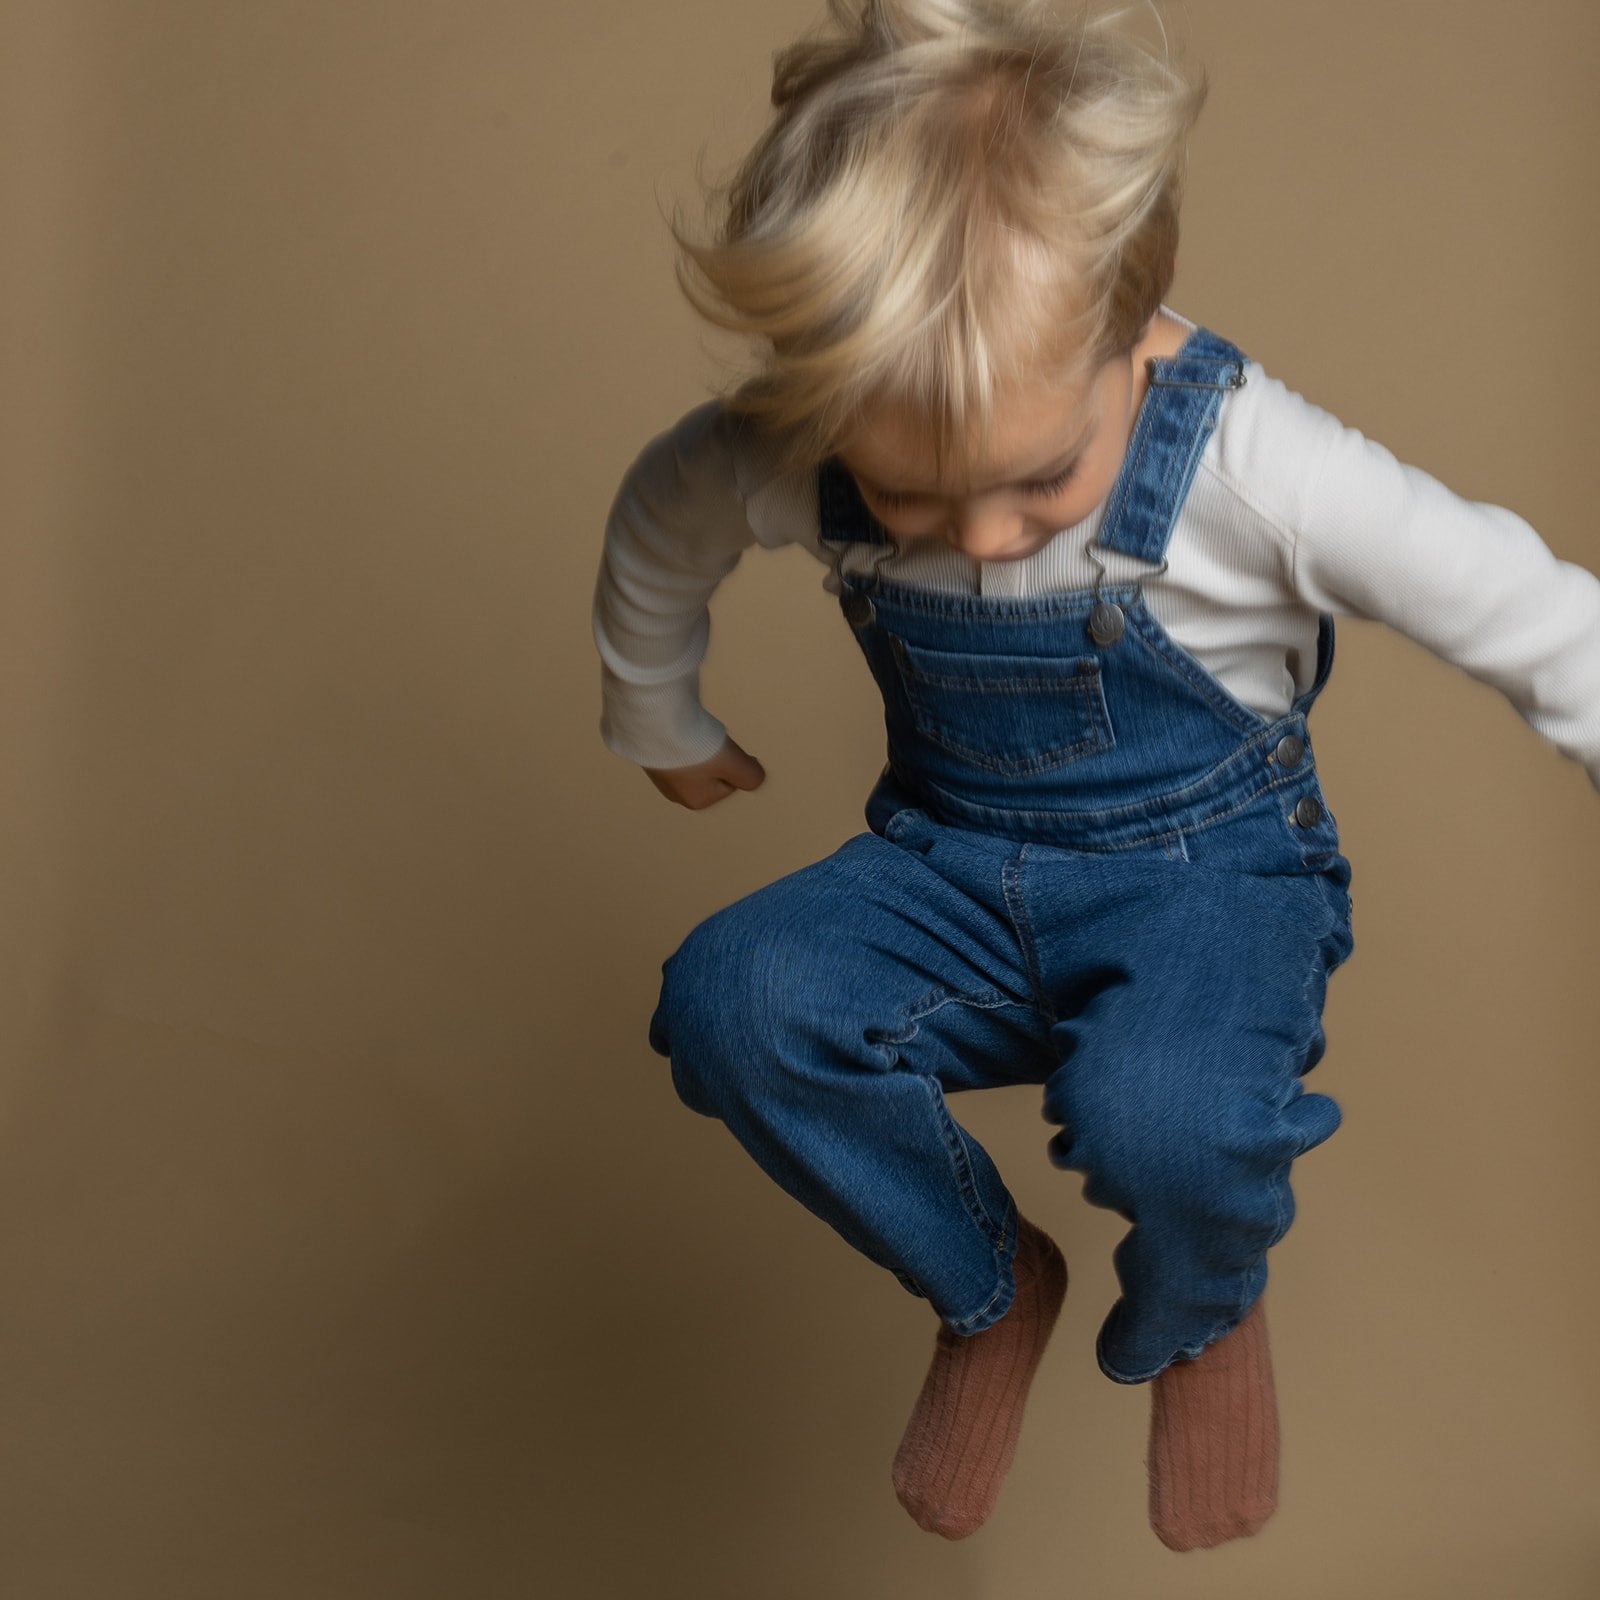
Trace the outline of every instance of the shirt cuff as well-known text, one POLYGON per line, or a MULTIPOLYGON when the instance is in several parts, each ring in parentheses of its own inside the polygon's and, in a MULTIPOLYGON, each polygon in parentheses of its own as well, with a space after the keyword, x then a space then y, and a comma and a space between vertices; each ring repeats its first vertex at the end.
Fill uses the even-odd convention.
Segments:
POLYGON ((631 684, 602 667, 603 705, 600 727, 602 742, 614 753, 644 768, 672 768, 696 764, 718 754, 727 736, 725 726, 700 704, 698 670, 679 678, 652 684, 631 684))

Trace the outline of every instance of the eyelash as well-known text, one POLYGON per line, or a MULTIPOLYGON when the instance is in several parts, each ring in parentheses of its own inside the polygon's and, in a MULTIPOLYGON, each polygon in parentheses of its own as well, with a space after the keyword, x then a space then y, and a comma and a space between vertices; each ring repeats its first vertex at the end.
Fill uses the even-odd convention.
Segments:
MULTIPOLYGON (((1026 493, 1042 497, 1047 497, 1063 490, 1076 476, 1080 463, 1076 461, 1052 479, 1024 484, 1022 488, 1026 493)), ((916 497, 875 490, 875 498, 886 507, 897 508, 911 503, 916 497)))

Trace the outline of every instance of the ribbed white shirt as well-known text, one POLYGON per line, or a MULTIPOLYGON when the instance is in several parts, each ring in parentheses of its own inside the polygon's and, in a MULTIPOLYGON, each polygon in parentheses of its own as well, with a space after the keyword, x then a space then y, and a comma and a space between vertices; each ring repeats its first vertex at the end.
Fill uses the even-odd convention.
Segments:
MULTIPOLYGON (((1469 501, 1310 402, 1250 361, 1244 387, 1227 392, 1169 541, 1166 572, 1114 550, 1096 550, 1110 584, 1142 578, 1146 605, 1165 630, 1244 704, 1269 717, 1281 716, 1315 676, 1318 612, 1378 620, 1504 694, 1521 716, 1600 785, 1600 577, 1556 556, 1525 520, 1500 505, 1469 501)), ((713 400, 693 409, 646 446, 622 479, 610 511, 593 599, 593 635, 602 661, 601 737, 611 751, 644 767, 692 765, 717 753, 727 730, 700 702, 699 671, 709 639, 711 595, 750 546, 802 545, 824 565, 823 588, 837 595, 836 553, 820 542, 814 472, 780 472, 773 440, 713 400)), ((851 574, 876 564, 885 580, 951 592, 1027 596, 1094 587, 1096 573, 1084 550, 1097 533, 1105 503, 1025 559, 983 563, 935 539, 911 542, 885 559, 882 547, 847 546, 841 564, 851 574)))

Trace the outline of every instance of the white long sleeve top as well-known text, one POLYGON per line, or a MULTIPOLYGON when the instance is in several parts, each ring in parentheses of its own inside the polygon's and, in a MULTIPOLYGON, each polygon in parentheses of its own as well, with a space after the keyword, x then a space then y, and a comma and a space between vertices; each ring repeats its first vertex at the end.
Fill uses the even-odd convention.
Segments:
MULTIPOLYGON (((1600 791, 1600 577, 1555 555, 1525 520, 1500 505, 1469 501, 1308 401, 1250 360, 1244 386, 1227 394, 1172 532, 1165 573, 1114 550, 1097 550, 1109 584, 1143 578, 1146 604, 1163 627, 1241 702, 1268 717, 1282 716, 1315 675, 1318 613, 1379 620, 1503 694, 1528 724, 1584 769, 1600 791)), ((955 592, 1026 596, 1093 587, 1096 573, 1084 550, 1097 535, 1104 503, 1027 558, 983 563, 938 541, 914 541, 885 558, 881 548, 821 544, 814 473, 780 471, 773 438, 713 400, 694 408, 645 447, 622 479, 610 511, 593 599, 593 634, 602 662, 601 738, 611 751, 642 766, 667 769, 708 759, 722 745, 726 727, 700 704, 699 671, 709 639, 710 597, 750 546, 802 545, 824 566, 823 588, 838 595, 837 563, 853 574, 875 564, 885 580, 955 592)))

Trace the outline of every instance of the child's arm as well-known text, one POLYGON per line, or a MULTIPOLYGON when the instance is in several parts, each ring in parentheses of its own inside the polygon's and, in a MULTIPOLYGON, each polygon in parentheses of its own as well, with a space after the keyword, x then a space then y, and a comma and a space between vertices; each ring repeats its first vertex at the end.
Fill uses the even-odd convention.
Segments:
POLYGON ((711 595, 754 541, 734 469, 733 440, 736 421, 714 400, 696 408, 648 443, 626 473, 611 505, 592 605, 593 636, 602 661, 602 739, 611 751, 645 768, 662 792, 694 808, 726 795, 731 787, 756 788, 761 767, 728 738, 724 725, 700 705, 699 669, 709 642, 711 595))
POLYGON ((1464 499, 1422 470, 1398 461, 1390 451, 1305 401, 1302 421, 1327 433, 1318 464, 1308 476, 1294 529, 1293 580, 1298 595, 1320 610, 1382 621, 1505 695, 1523 718, 1568 757, 1580 762, 1600 791, 1600 579, 1582 566, 1557 558, 1525 520, 1503 506, 1464 499))

